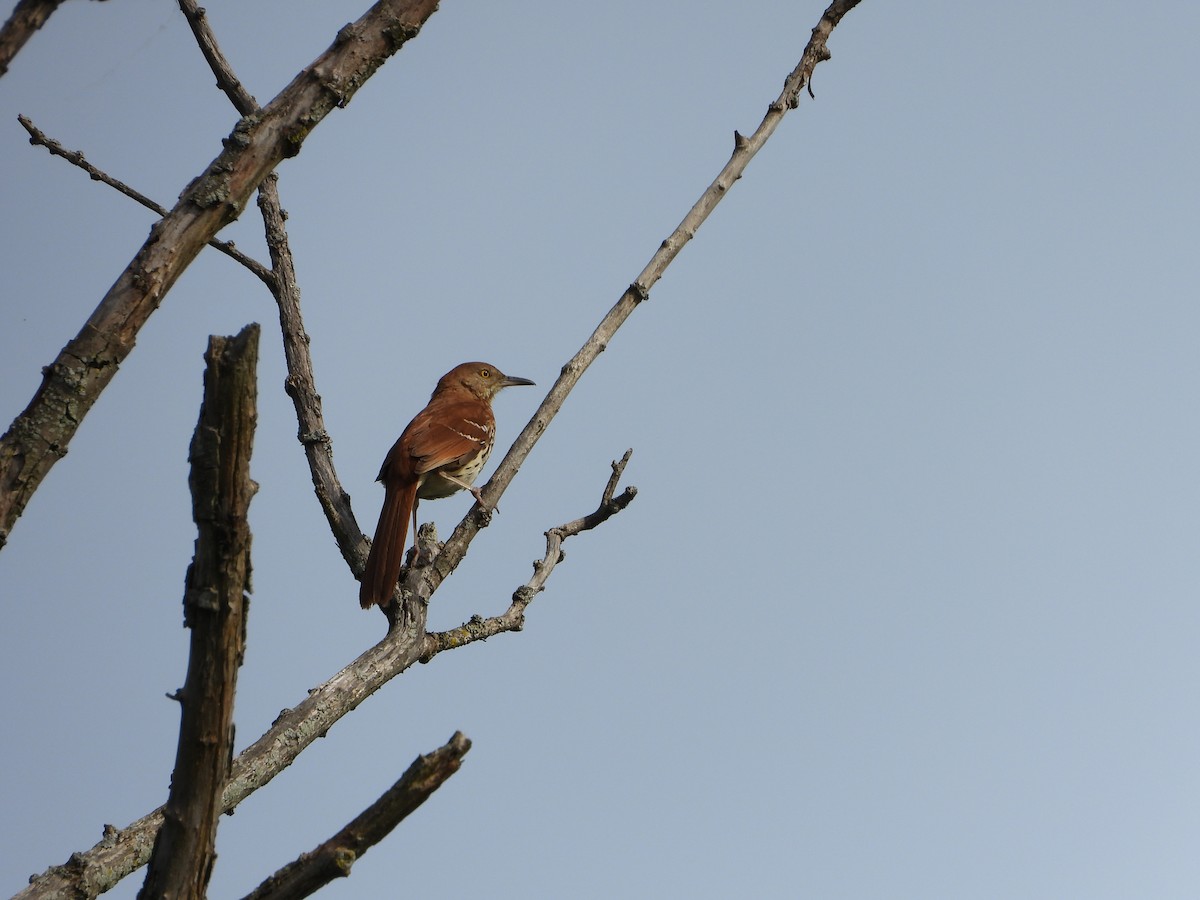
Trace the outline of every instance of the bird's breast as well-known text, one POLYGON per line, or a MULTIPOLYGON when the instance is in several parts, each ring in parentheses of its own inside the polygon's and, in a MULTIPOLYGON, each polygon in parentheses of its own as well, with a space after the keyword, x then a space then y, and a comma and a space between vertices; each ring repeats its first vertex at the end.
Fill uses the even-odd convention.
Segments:
POLYGON ((490 454, 491 448, 491 443, 487 442, 479 453, 451 473, 468 484, 472 484, 483 468, 490 454))
POLYGON ((438 476, 439 472, 444 472, 461 482, 472 485, 486 463, 491 448, 490 444, 471 458, 461 464, 443 466, 425 475, 418 489, 418 498, 427 500, 447 498, 462 489, 460 485, 438 476))

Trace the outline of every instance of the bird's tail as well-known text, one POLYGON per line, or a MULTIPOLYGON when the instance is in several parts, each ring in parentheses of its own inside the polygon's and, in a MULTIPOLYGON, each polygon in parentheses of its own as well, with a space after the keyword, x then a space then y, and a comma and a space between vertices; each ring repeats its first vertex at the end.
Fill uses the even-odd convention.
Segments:
POLYGON ((375 605, 385 606, 391 602, 392 594, 398 579, 405 551, 409 520, 412 514, 418 487, 414 479, 411 483, 396 484, 385 481, 385 496, 374 538, 360 585, 360 605, 365 609, 375 605))

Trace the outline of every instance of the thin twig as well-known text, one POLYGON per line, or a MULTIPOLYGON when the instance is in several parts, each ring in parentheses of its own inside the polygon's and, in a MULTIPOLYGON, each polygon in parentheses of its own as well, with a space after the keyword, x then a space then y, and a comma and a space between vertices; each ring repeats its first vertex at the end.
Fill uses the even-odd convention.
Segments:
MULTIPOLYGON (((44 146, 52 155, 60 157, 86 172, 91 179, 108 185, 161 217, 169 214, 167 209, 123 182, 107 174, 87 161, 82 152, 68 150, 57 141, 50 138, 33 124, 28 117, 19 114, 18 121, 30 135, 30 144, 44 146)), ((271 271, 257 261, 238 250, 232 242, 226 242, 214 238, 208 241, 208 245, 229 256, 244 266, 270 287, 273 281, 271 271)))
POLYGON ((627 507, 637 495, 637 487, 629 486, 618 496, 614 497, 614 492, 633 451, 628 449, 621 460, 612 462, 613 471, 604 490, 600 504, 594 512, 546 531, 547 550, 543 559, 533 563, 534 573, 530 580, 514 591, 509 608, 501 614, 485 618, 477 615, 458 627, 447 631, 426 633, 425 646, 420 661, 426 663, 439 653, 489 638, 500 633, 520 631, 523 627, 525 609, 544 588, 545 584, 559 562, 563 560, 562 545, 566 539, 598 526, 627 507))

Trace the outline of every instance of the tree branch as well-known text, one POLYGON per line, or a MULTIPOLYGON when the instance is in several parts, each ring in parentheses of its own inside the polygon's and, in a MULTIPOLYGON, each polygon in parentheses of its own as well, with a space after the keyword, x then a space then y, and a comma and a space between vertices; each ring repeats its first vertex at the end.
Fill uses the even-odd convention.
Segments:
MULTIPOLYGON (((361 571, 364 539, 351 508, 349 495, 342 486, 333 465, 332 442, 324 423, 320 396, 316 389, 308 335, 305 331, 300 306, 300 291, 285 226, 286 217, 279 200, 277 177, 273 172, 259 187, 258 202, 272 263, 273 276, 269 286, 277 303, 288 375, 285 387, 294 404, 299 427, 298 438, 304 448, 316 494, 343 556, 354 572, 361 571)), ((193 0, 177 0, 220 87, 243 116, 257 111, 256 100, 241 83, 218 45, 204 10, 193 0)))
MULTIPOLYGON (((18 121, 30 135, 30 144, 43 146, 53 155, 58 156, 88 173, 91 179, 106 184, 161 216, 166 216, 169 210, 122 182, 110 176, 87 161, 82 152, 66 150, 60 143, 50 138, 34 125, 28 117, 19 114, 18 121)), ((233 243, 214 239, 207 241, 208 245, 224 253, 243 265, 270 287, 274 276, 265 266, 238 250, 233 243)))
POLYGON ((10 17, 0 29, 0 76, 5 75, 11 63, 19 51, 37 30, 41 28, 63 0, 19 0, 10 17))
POLYGON ((633 451, 628 449, 621 460, 612 462, 613 471, 605 488, 597 511, 546 531, 547 547, 544 559, 534 562, 534 576, 514 592, 509 608, 502 614, 486 618, 476 615, 459 627, 443 632, 426 633, 421 662, 426 663, 439 653, 489 638, 500 633, 523 630, 525 609, 544 588, 556 565, 565 558, 561 548, 566 539, 596 527, 627 507, 637 495, 637 487, 629 486, 621 495, 614 497, 614 492, 633 451))
POLYGON ((395 784, 368 808, 327 841, 278 871, 247 896, 244 900, 296 900, 310 895, 337 877, 348 877, 354 862, 385 837, 461 767, 463 758, 471 746, 471 741, 457 731, 447 744, 430 754, 418 757, 395 784))
POLYGON ((416 33, 436 8, 436 0, 380 0, 362 18, 341 30, 332 46, 305 69, 258 114, 243 117, 224 143, 225 149, 183 193, 174 209, 154 226, 146 243, 99 304, 77 336, 65 346, 56 360, 43 371, 43 381, 33 399, 0 440, 0 546, 50 468, 63 455, 78 426, 133 347, 139 331, 190 262, 219 229, 239 215, 253 190, 283 159, 296 155, 308 134, 333 108, 346 105, 360 86, 416 33))
POLYGON ((180 735, 170 793, 139 899, 203 900, 211 874, 221 797, 231 766, 234 732, 232 722, 237 675, 244 656, 246 625, 246 594, 249 589, 251 536, 247 518, 250 501, 257 488, 249 473, 256 418, 256 374, 259 326, 249 325, 236 337, 210 337, 206 360, 204 399, 190 451, 193 514, 198 530, 194 560, 188 571, 184 601, 185 624, 192 630, 188 672, 183 689, 176 696, 182 707, 180 735))
POLYGON ((190 27, 201 51, 217 79, 217 87, 224 92, 238 111, 243 115, 250 115, 259 109, 257 102, 236 76, 230 64, 218 46, 215 35, 208 24, 206 11, 193 0, 178 0, 179 7, 190 27))
POLYGON ((349 495, 343 487, 334 467, 332 441, 324 421, 320 395, 316 389, 309 337, 305 330, 300 305, 300 293, 284 223, 286 214, 280 207, 276 177, 272 175, 260 185, 259 204, 266 230, 266 238, 277 282, 273 291, 278 307, 287 375, 285 389, 293 402, 298 423, 298 438, 304 449, 316 495, 343 557, 354 573, 360 572, 365 564, 366 541, 353 513, 349 495))

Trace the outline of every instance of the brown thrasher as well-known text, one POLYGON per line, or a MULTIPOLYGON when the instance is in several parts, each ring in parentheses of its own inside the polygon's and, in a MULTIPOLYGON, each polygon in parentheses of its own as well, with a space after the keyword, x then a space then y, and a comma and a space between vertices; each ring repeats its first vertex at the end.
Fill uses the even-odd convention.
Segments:
POLYGON ((385 498, 360 586, 360 606, 389 605, 402 566, 410 515, 415 535, 418 500, 447 498, 461 489, 469 490, 481 505, 485 505, 479 489, 472 486, 492 450, 496 428, 490 400, 504 387, 535 384, 528 379, 506 376, 494 366, 480 362, 467 362, 456 367, 440 379, 426 407, 408 424, 385 458, 377 479, 384 484, 385 498))

